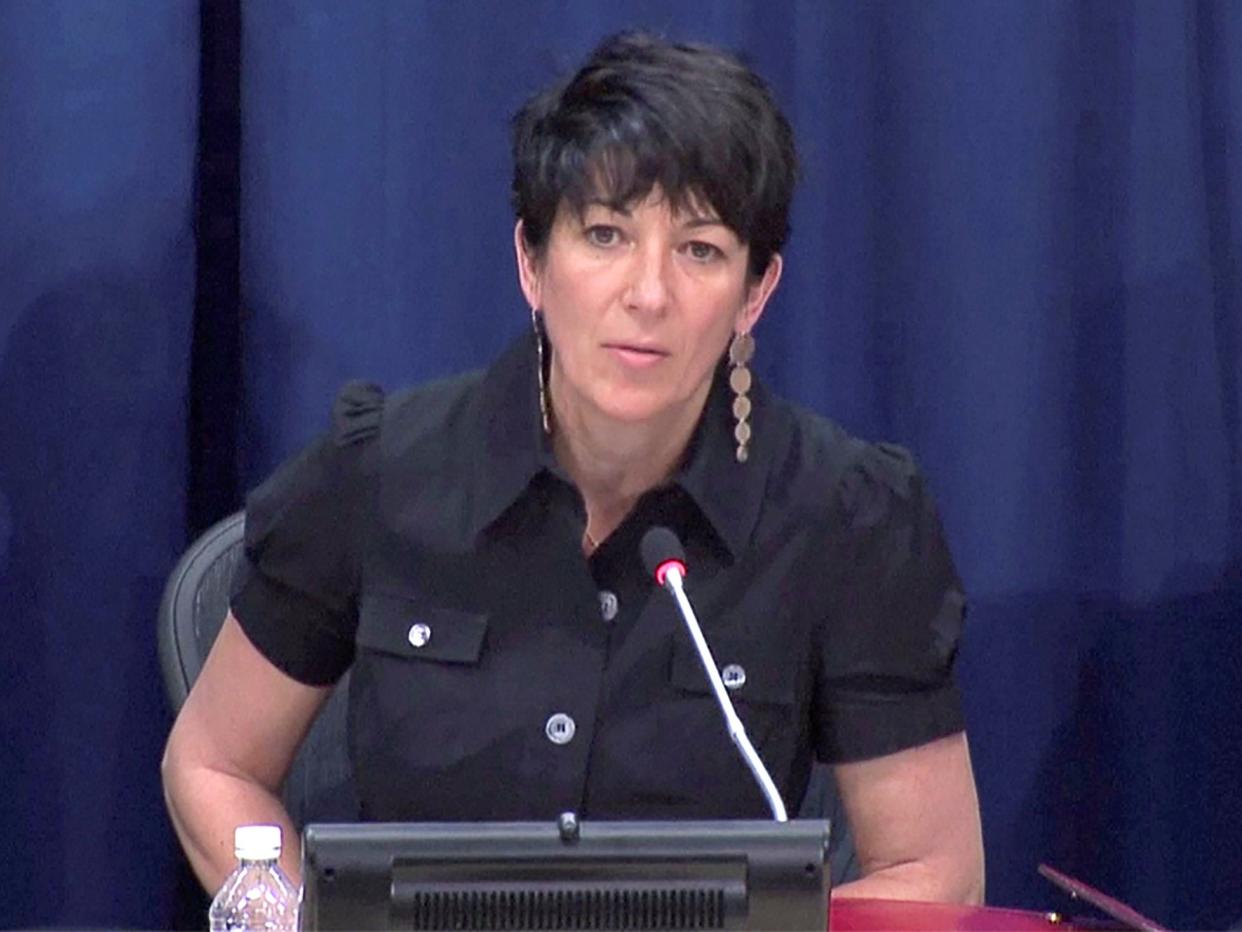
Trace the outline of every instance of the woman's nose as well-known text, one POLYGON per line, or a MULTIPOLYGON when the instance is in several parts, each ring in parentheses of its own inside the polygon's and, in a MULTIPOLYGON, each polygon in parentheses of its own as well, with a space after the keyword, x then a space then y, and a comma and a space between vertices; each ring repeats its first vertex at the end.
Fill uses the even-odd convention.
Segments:
POLYGON ((669 251, 659 244, 652 244, 636 249, 626 295, 626 305, 636 311, 650 313, 663 312, 669 299, 669 286, 668 277, 671 271, 669 251))

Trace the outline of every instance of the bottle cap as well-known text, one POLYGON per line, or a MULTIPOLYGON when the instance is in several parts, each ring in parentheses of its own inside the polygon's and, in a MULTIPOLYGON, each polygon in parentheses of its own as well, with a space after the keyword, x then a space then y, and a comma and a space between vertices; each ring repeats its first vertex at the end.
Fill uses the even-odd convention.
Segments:
POLYGON ((277 825, 259 824, 261 825, 244 825, 236 827, 234 836, 235 848, 235 856, 240 859, 251 860, 272 860, 278 858, 281 850, 281 828, 277 825))

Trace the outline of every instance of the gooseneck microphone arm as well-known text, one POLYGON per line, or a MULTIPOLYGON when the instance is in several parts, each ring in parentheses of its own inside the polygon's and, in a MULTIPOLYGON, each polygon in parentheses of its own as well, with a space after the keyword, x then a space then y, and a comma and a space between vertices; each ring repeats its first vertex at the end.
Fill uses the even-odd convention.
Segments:
POLYGON ((684 550, 676 535, 666 527, 653 527, 646 532, 640 546, 645 565, 660 586, 672 595, 682 615, 725 721, 728 734, 759 786, 777 822, 788 821, 786 809, 774 782, 747 735, 743 724, 735 710, 717 669, 717 665, 704 636, 693 608, 684 591, 683 582, 685 573, 684 550))

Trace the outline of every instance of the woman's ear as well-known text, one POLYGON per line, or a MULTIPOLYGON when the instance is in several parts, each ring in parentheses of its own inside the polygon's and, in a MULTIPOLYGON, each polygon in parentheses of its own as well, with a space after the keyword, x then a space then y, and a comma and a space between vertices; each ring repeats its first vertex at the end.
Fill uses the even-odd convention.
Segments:
POLYGON ((739 332, 748 332, 752 330, 764 312, 767 303, 779 283, 783 267, 783 258, 778 252, 773 254, 762 276, 747 285, 745 302, 739 314, 738 324, 735 329, 739 332))
POLYGON ((525 239, 523 221, 519 218, 514 227, 514 247, 520 287, 531 309, 536 310, 541 307, 541 280, 537 261, 531 253, 530 248, 525 239))

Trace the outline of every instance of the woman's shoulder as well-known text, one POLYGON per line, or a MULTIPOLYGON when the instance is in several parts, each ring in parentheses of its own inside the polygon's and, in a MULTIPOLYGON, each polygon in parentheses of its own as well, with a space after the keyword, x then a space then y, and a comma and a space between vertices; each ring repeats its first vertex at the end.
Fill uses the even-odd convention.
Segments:
POLYGON ((356 380, 348 382, 338 391, 332 406, 332 440, 336 446, 347 446, 364 442, 378 435, 385 404, 385 392, 378 384, 356 380))
POLYGON ((436 452, 447 453, 447 440, 459 434, 459 429, 476 421, 484 370, 475 370, 433 380, 398 390, 386 396, 382 402, 382 416, 377 419, 376 429, 382 431, 382 448, 385 458, 402 458, 414 451, 425 455, 436 452))
POLYGON ((895 510, 907 505, 921 494, 923 478, 915 458, 907 448, 891 442, 867 440, 852 434, 836 421, 808 408, 782 401, 783 417, 787 421, 789 442, 784 447, 783 461, 776 464, 776 472, 790 478, 798 498, 812 507, 819 506, 828 514, 845 515, 851 524, 874 525, 895 510))
POLYGON ((292 469, 300 460, 321 464, 319 471, 328 484, 338 489, 372 479, 384 470, 383 463, 405 451, 438 449, 449 434, 445 430, 469 408, 480 373, 469 372, 389 392, 374 382, 354 379, 342 385, 332 401, 330 427, 274 474, 292 473, 301 476, 307 469, 292 469))
POLYGON ((364 380, 351 380, 342 385, 333 400, 331 410, 331 438, 338 446, 346 446, 372 439, 392 429, 406 431, 435 430, 461 413, 470 402, 482 378, 482 370, 460 373, 389 391, 377 383, 364 380))
POLYGON ((374 382, 348 381, 338 391, 331 406, 330 426, 277 468, 246 497, 248 538, 257 545, 268 532, 292 526, 297 534, 316 532, 328 527, 340 527, 369 510, 376 488, 393 472, 429 471, 444 463, 450 435, 442 428, 470 403, 479 375, 468 373, 388 393, 374 382))

